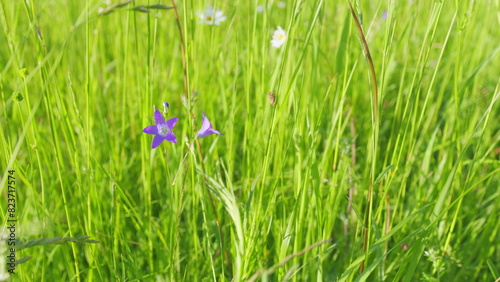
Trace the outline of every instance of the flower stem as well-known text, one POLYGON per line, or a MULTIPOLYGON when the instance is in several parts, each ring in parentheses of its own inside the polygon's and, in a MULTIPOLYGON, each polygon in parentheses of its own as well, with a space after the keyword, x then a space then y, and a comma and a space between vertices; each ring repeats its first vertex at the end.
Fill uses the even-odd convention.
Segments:
POLYGON ((370 51, 361 25, 350 1, 348 1, 350 10, 355 22, 361 38, 363 50, 366 56, 369 66, 369 71, 370 71, 373 89, 372 106, 372 124, 373 128, 372 145, 372 152, 371 167, 368 191, 367 206, 365 213, 365 225, 363 237, 363 251, 365 254, 365 258, 360 267, 360 273, 364 272, 364 265, 368 260, 369 252, 367 252, 370 246, 370 237, 371 215, 372 205, 374 177, 376 163, 378 131, 379 124, 378 117, 378 91, 376 75, 374 66, 370 51))
POLYGON ((176 5, 174 0, 171 0, 172 5, 174 12, 175 17, 177 26, 179 33, 181 44, 182 61, 183 65, 183 66, 184 88, 185 92, 189 99, 188 77, 187 74, 187 64, 185 46, 184 35, 183 37, 182 29, 176 5))
POLYGON ((210 191, 207 186, 208 180, 207 182, 204 164, 204 159, 202 151, 200 142, 198 138, 196 138, 199 156, 200 158, 201 166, 203 173, 204 181, 206 190, 209 197, 209 200, 211 204, 217 225, 218 226, 221 243, 221 247, 223 251, 225 260, 226 261, 226 265, 229 272, 232 272, 231 264, 227 250, 224 249, 225 243, 224 245, 224 240, 222 228, 220 222, 214 202, 210 191))
MULTIPOLYGON (((172 5, 174 12, 178 30, 181 42, 181 47, 183 67, 184 85, 185 92, 187 97, 188 97, 189 109, 192 119, 194 119, 194 115, 192 111, 191 98, 188 83, 188 79, 187 60, 184 37, 182 31, 182 27, 179 18, 177 7, 174 0, 171 0, 172 5)), ((229 271, 231 270, 231 265, 228 254, 226 250, 224 250, 224 238, 223 234, 222 229, 215 205, 210 191, 207 186, 207 180, 204 175, 204 181, 207 192, 213 211, 217 224, 221 241, 221 249, 223 250, 226 263, 229 271)), ((204 160, 199 139, 196 138, 196 141, 202 166, 203 173, 205 173, 204 160)))

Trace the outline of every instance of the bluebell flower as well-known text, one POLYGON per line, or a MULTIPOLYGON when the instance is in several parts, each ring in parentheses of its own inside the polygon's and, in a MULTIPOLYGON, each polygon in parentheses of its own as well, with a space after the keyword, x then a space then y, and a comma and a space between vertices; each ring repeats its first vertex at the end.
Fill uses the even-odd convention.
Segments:
POLYGON ((173 118, 166 121, 165 120, 162 114, 159 110, 156 110, 154 114, 154 118, 156 125, 152 125, 147 127, 143 129, 143 132, 147 134, 155 135, 152 142, 152 147, 153 149, 157 147, 165 140, 173 143, 177 143, 176 137, 172 131, 174 127, 178 120, 178 118, 173 118))
POLYGON ((214 129, 213 129, 212 125, 206 116, 205 113, 203 113, 202 126, 197 135, 198 138, 202 138, 209 135, 213 134, 224 135, 218 131, 214 129))

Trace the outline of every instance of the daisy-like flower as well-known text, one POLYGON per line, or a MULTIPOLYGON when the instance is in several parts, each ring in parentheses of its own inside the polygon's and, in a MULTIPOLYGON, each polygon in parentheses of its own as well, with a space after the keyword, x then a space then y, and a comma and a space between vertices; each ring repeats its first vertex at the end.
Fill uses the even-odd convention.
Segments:
POLYGON ((218 9, 216 11, 213 7, 209 6, 204 10, 206 11, 202 12, 197 12, 196 15, 201 19, 199 23, 201 23, 211 25, 220 25, 220 23, 226 20, 226 16, 224 16, 222 11, 218 9))
POLYGON ((264 11, 264 6, 262 5, 257 5, 256 9, 257 13, 263 13, 264 11))
POLYGON ((152 125, 147 127, 143 129, 143 132, 147 134, 155 135, 152 142, 152 147, 153 149, 157 147, 165 140, 173 143, 177 143, 176 137, 172 131, 174 127, 178 120, 178 118, 173 118, 166 121, 165 120, 162 114, 159 110, 156 110, 154 114, 154 118, 156 125, 152 125))
POLYGON ((212 128, 212 125, 206 116, 205 113, 203 113, 202 126, 197 135, 198 138, 202 138, 209 135, 214 134, 223 135, 223 134, 212 128))
POLYGON ((284 31, 279 25, 277 31, 276 29, 273 35, 273 39, 271 41, 272 46, 276 48, 279 48, 285 43, 287 36, 285 29, 284 31))

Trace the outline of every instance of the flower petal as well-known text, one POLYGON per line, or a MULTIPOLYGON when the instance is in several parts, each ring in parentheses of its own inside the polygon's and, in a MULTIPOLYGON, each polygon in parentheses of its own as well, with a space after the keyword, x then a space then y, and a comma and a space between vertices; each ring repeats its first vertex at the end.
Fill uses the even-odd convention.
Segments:
POLYGON ((176 137, 174 133, 173 132, 169 132, 164 138, 166 140, 173 143, 177 143, 176 137))
POLYGON ((178 117, 176 117, 171 119, 170 119, 166 121, 166 123, 169 129, 172 130, 177 122, 178 121, 178 117))
POLYGON ((202 119, 202 128, 201 126, 200 132, 202 132, 206 131, 213 126, 211 124, 210 122, 206 116, 205 113, 202 113, 203 118, 202 119))
POLYGON ((207 6, 205 10, 205 15, 213 15, 214 13, 214 8, 211 6, 207 6))
POLYGON ((202 132, 201 130, 197 133, 197 137, 200 138, 202 138, 210 134, 207 133, 207 131, 202 132))
POLYGON ((223 17, 223 12, 221 10, 217 9, 215 12, 215 17, 218 18, 223 17))
POLYGON ((165 120, 162 113, 158 110, 156 110, 154 114, 154 119, 157 125, 158 124, 165 123, 165 120))
POLYGON ((158 130, 156 125, 153 125, 149 126, 143 129, 143 132, 147 134, 151 134, 154 135, 158 133, 158 130))
POLYGON ((208 130, 209 134, 214 134, 223 135, 223 134, 216 130, 212 128, 211 128, 208 130))
POLYGON ((162 143, 164 139, 163 137, 159 135, 155 135, 152 142, 152 147, 153 149, 157 147, 162 143))

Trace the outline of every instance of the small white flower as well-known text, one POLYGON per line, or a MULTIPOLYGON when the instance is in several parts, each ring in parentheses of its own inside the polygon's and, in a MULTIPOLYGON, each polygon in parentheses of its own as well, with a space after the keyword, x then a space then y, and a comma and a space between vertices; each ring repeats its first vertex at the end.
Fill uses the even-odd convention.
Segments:
POLYGON ((271 41, 272 46, 276 48, 280 48, 285 42, 287 37, 286 31, 284 30, 279 26, 278 25, 278 29, 274 31, 273 38, 271 41))
POLYGON ((283 1, 279 1, 277 4, 278 8, 283 9, 286 7, 286 3, 283 1))
POLYGON ((222 11, 218 9, 216 11, 213 7, 209 6, 204 10, 206 11, 202 12, 197 12, 196 15, 201 19, 199 23, 201 23, 211 25, 220 25, 220 23, 226 20, 226 16, 224 16, 222 11))
POLYGON ((264 6, 262 5, 258 5, 256 8, 257 13, 263 13, 264 9, 264 6))

